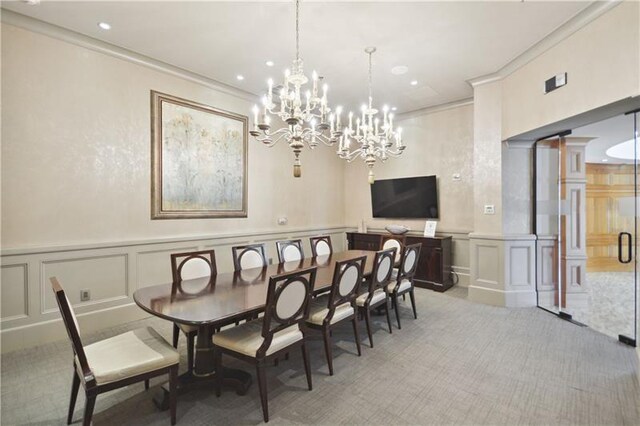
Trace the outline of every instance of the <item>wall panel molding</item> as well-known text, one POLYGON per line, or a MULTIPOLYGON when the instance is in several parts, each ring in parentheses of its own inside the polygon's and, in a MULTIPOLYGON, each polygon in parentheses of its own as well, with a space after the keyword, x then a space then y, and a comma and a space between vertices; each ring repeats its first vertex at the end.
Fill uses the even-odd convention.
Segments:
POLYGON ((345 248, 344 233, 357 228, 347 226, 328 226, 246 232, 235 234, 202 235, 179 238, 140 241, 136 243, 129 241, 50 247, 33 247, 22 249, 4 250, 0 257, 3 275, 2 286, 2 303, 8 306, 22 306, 21 311, 0 320, 2 352, 7 352, 65 338, 65 333, 49 282, 49 276, 57 275, 66 291, 77 313, 83 333, 94 332, 104 328, 143 318, 149 316, 136 306, 132 297, 137 288, 171 282, 170 253, 203 249, 215 249, 220 272, 232 272, 231 246, 253 242, 265 242, 271 257, 276 258, 275 241, 283 239, 301 238, 308 247, 308 236, 320 234, 330 234, 335 241, 334 246, 337 251, 345 248), (93 299, 85 303, 79 300, 79 289, 90 289, 93 299), (21 284, 22 291, 13 292, 16 281, 21 284))
POLYGON ((470 238, 471 263, 470 268, 469 300, 476 302, 507 307, 531 307, 536 306, 536 293, 535 282, 536 254, 535 235, 528 234, 516 235, 478 234, 471 233, 470 238))

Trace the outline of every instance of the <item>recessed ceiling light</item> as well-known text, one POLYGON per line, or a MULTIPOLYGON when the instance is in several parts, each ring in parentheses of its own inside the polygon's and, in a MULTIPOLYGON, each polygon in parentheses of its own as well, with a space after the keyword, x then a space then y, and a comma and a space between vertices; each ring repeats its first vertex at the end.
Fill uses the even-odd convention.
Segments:
POLYGON ((269 67, 273 67, 274 66, 274 62, 270 60, 269 60, 265 62, 265 65, 269 67))
POLYGON ((29 5, 38 5, 40 4, 40 0, 23 0, 23 2, 29 5))
POLYGON ((604 162, 608 162, 610 160, 606 159, 603 159, 600 161, 604 162))
POLYGON ((413 80, 409 83, 413 86, 415 86, 419 83, 418 82, 417 80, 413 80))
POLYGON ((103 29, 104 30, 109 30, 111 29, 111 25, 105 22, 99 22, 98 24, 99 28, 103 29))
POLYGON ((391 73, 395 75, 402 75, 407 73, 408 71, 408 67, 403 65, 400 65, 396 66, 391 69, 391 73))
POLYGON ((238 75, 236 76, 237 80, 241 81, 244 80, 244 76, 242 75, 238 75))
POLYGON ((392 111, 396 111, 397 109, 397 107, 392 107, 391 109, 392 111))

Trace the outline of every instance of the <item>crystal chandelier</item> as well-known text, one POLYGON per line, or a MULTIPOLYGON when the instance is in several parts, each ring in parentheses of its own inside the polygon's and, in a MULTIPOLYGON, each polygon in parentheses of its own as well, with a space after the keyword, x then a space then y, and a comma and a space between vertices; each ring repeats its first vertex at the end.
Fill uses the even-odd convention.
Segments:
POLYGON ((329 146, 334 145, 342 135, 340 119, 341 108, 337 108, 333 115, 327 103, 327 93, 328 87, 325 83, 322 88, 322 95, 319 96, 318 87, 322 81, 314 70, 312 77, 312 87, 305 92, 303 88, 309 81, 303 70, 303 62, 299 54, 299 0, 295 0, 296 56, 291 70, 286 70, 284 74, 284 83, 275 99, 273 94, 274 88, 272 79, 268 80, 268 93, 262 99, 262 109, 255 105, 253 109, 254 119, 254 126, 250 133, 254 137, 268 147, 272 147, 284 139, 293 151, 295 157, 293 171, 294 177, 301 177, 300 153, 306 144, 311 150, 321 142, 329 146), (271 130, 272 116, 276 116, 287 125, 275 130, 271 130))
POLYGON ((369 91, 368 104, 363 104, 361 108, 361 117, 357 117, 355 131, 353 125, 353 112, 349 112, 349 125, 343 129, 337 153, 341 158, 351 162, 358 158, 362 158, 369 168, 368 181, 372 185, 375 179, 373 168, 377 160, 384 162, 391 157, 397 157, 401 155, 406 147, 401 140, 402 128, 393 129, 393 114, 389 112, 388 107, 384 105, 382 123, 377 116, 379 111, 373 107, 372 84, 372 54, 376 51, 376 47, 368 47, 364 50, 369 56, 369 64, 368 85, 369 91), (355 149, 351 151, 351 143, 355 144, 355 149))

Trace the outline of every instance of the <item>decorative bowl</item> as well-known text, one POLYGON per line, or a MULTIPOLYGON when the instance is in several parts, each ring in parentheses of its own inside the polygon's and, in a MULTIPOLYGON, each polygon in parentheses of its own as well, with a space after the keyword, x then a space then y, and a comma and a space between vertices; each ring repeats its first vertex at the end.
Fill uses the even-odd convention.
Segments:
POLYGON ((396 235, 400 235, 404 234, 410 230, 410 229, 404 226, 400 225, 389 225, 384 228, 390 233, 396 235))

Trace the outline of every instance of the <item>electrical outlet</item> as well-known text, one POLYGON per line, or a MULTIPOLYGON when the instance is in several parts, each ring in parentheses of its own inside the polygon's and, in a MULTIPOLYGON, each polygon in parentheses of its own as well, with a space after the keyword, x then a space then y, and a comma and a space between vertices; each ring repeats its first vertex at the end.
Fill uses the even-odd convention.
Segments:
POLYGON ((84 290, 81 290, 80 299, 82 301, 89 301, 91 298, 90 294, 90 290, 86 289, 82 289, 84 290))
POLYGON ((495 213, 495 206, 493 205, 484 205, 484 214, 487 215, 494 215, 495 213))
POLYGON ((285 225, 289 222, 288 221, 287 217, 282 216, 284 217, 279 217, 277 220, 278 225, 285 225))

